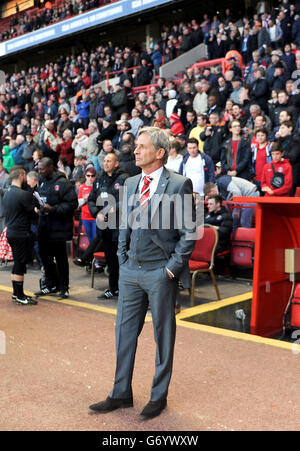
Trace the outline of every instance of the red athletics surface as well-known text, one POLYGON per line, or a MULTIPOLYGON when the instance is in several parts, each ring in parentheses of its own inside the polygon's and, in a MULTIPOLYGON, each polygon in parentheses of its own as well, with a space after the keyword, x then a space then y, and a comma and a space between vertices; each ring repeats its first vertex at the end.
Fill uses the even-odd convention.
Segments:
POLYGON ((88 406, 105 398, 111 389, 115 366, 114 335, 115 316, 100 312, 43 300, 36 306, 18 306, 10 300, 10 293, 0 292, 0 330, 4 332, 6 339, 6 354, 0 354, 1 377, 0 400, 0 430, 51 430, 136 431, 269 430, 299 430, 300 402, 300 387, 296 376, 299 371, 299 356, 290 351, 263 344, 253 343, 182 327, 177 328, 174 369, 169 393, 167 409, 157 418, 142 423, 137 420, 140 411, 148 401, 153 373, 155 349, 151 322, 146 323, 139 340, 133 384, 134 396, 134 408, 120 410, 104 415, 89 414, 88 406))

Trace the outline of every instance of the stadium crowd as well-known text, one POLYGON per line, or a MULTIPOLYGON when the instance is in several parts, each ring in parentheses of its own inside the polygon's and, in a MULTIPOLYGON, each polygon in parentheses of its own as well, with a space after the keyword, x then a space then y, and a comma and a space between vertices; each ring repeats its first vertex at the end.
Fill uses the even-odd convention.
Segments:
POLYGON ((2 31, 1 36, 2 41, 11 39, 33 31, 35 31, 45 27, 76 15, 98 7, 104 4, 110 3, 110 0, 106 1, 98 0, 90 0, 86 1, 80 0, 66 0, 62 2, 54 2, 54 3, 37 0, 39 1, 35 1, 35 7, 21 13, 17 4, 16 5, 16 13, 12 17, 6 28, 2 31))
POLYGON ((300 77, 300 17, 294 6, 285 0, 271 13, 263 11, 248 17, 244 17, 239 26, 234 23, 231 12, 227 9, 224 15, 210 18, 205 13, 202 18, 163 27, 157 40, 151 38, 145 45, 115 46, 110 42, 76 55, 62 56, 42 67, 33 66, 18 73, 7 74, 5 84, 1 86, 0 103, 0 143, 3 161, 0 179, 15 165, 24 165, 27 172, 36 171, 41 158, 49 157, 60 171, 75 184, 82 198, 93 189, 91 181, 86 179, 86 172, 91 177, 103 174, 106 155, 114 152, 119 163, 115 169, 125 171, 128 177, 140 171, 135 165, 134 146, 140 127, 151 125, 165 129, 170 136, 171 146, 167 167, 192 178, 196 193, 205 195, 204 185, 208 182, 214 183, 219 176, 226 176, 243 179, 255 185, 260 195, 295 195, 299 182, 300 148, 300 94, 298 88, 300 77), (159 76, 159 66, 203 42, 207 45, 209 59, 226 57, 225 70, 222 74, 220 66, 188 68, 179 79, 167 80, 159 76), (277 187, 271 186, 272 178, 280 172, 284 174, 277 187), (105 88, 99 82, 118 76, 118 80, 105 88), (136 93, 134 88, 151 84, 149 91, 136 93), (279 160, 272 159, 272 153, 280 153, 279 160))

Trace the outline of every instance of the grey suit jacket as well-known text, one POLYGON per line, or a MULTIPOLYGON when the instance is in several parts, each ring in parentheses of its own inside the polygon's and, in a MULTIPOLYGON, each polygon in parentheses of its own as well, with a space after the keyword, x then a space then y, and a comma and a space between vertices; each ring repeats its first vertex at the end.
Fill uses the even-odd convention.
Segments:
MULTIPOLYGON (((151 237, 154 243, 161 247, 165 254, 168 261, 166 266, 176 277, 180 279, 185 288, 190 287, 190 275, 188 262, 195 245, 195 208, 192 194, 193 189, 191 180, 185 177, 164 168, 158 184, 156 192, 151 198, 151 237)), ((124 187, 124 195, 122 205, 122 222, 120 227, 119 236, 118 254, 120 266, 128 259, 127 252, 130 246, 130 237, 133 225, 132 215, 136 202, 141 174, 126 179, 124 187)))

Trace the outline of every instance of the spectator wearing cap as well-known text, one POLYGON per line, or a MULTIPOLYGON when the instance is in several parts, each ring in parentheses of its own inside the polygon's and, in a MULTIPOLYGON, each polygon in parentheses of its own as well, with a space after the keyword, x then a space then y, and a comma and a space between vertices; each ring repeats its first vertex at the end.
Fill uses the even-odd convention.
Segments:
POLYGON ((230 97, 234 102, 235 103, 239 104, 240 102, 239 98, 241 90, 242 90, 242 80, 240 77, 236 76, 235 76, 232 81, 232 87, 233 89, 230 95, 230 97))
POLYGON ((177 109, 177 105, 178 101, 177 97, 177 93, 174 89, 170 89, 168 93, 168 97, 169 99, 166 103, 166 114, 167 118, 171 118, 170 117, 173 112, 180 114, 177 109))
POLYGON ((169 118, 171 126, 171 132, 172 132, 174 136, 176 136, 180 134, 184 134, 185 133, 185 129, 183 124, 180 119, 180 117, 178 114, 174 113, 169 118))
MULTIPOLYGON (((281 56, 279 50, 273 50, 271 54, 271 63, 270 63, 266 72, 266 78, 269 84, 271 84, 272 79, 274 75, 275 67, 278 64, 276 63, 282 62, 281 60, 281 56)), ((284 62, 283 65, 284 69, 286 69, 286 66, 284 62)))

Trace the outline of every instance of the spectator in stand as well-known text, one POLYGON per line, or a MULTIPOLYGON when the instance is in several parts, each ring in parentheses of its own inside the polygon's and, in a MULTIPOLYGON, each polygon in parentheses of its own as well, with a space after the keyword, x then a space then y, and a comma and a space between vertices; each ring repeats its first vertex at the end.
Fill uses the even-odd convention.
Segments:
POLYGON ((232 176, 241 177, 249 180, 250 173, 249 175, 250 157, 250 144, 248 140, 243 138, 242 135, 241 125, 239 121, 233 120, 230 125, 229 130, 231 134, 231 138, 230 138, 223 143, 221 150, 221 157, 220 159, 222 167, 222 171, 226 174, 232 176))
POLYGON ((85 174, 85 182, 79 187, 78 194, 78 204, 81 209, 81 220, 90 244, 96 236, 96 220, 92 216, 89 210, 88 205, 88 197, 92 189, 94 181, 95 181, 97 174, 93 167, 87 167, 85 174))
POLYGON ((88 140, 86 152, 87 160, 91 161, 94 165, 96 170, 97 170, 97 164, 98 166, 97 157, 99 150, 97 140, 97 139, 99 135, 99 131, 96 123, 92 121, 91 121, 88 126, 88 140))
POLYGON ((58 137, 57 140, 58 143, 56 147, 56 151, 59 156, 59 158, 65 158, 68 165, 72 170, 74 166, 74 150, 72 146, 73 141, 72 134, 71 130, 67 129, 63 132, 63 137, 61 138, 58 137))
POLYGON ((191 109, 186 112, 186 117, 184 123, 185 132, 184 133, 185 135, 189 136, 192 129, 196 127, 197 123, 197 113, 192 109, 191 109))
POLYGON ((283 153, 283 158, 288 159, 292 166, 293 180, 293 193, 294 195, 297 186, 299 186, 299 178, 300 156, 300 139, 299 135, 293 133, 294 129, 293 121, 285 121, 280 124, 279 133, 280 137, 277 141, 281 144, 284 154, 283 153))
POLYGON ((199 145, 199 149, 202 153, 203 152, 204 142, 201 138, 201 134, 204 130, 207 125, 207 118, 206 114, 201 114, 201 113, 197 115, 197 125, 193 128, 191 130, 188 136, 188 138, 196 138, 198 141, 199 145))
POLYGON ((171 132, 172 132, 174 136, 176 136, 180 134, 184 134, 185 131, 184 126, 180 119, 180 117, 178 114, 174 113, 169 118, 171 126, 171 132))
POLYGON ((142 119, 140 117, 140 113, 138 109, 137 108, 133 108, 131 112, 131 119, 128 121, 131 127, 131 131, 136 138, 138 134, 139 128, 143 127, 144 123, 142 119))
POLYGON ((230 241, 230 236, 232 231, 232 227, 233 221, 232 216, 226 207, 225 208, 222 204, 223 199, 221 195, 217 194, 209 195, 207 202, 208 212, 204 219, 204 223, 212 225, 217 229, 219 238, 218 243, 216 250, 216 253, 220 253, 225 251, 229 249, 230 241))
POLYGON ((165 165, 166 168, 175 172, 179 173, 180 166, 182 162, 183 156, 179 153, 181 149, 180 143, 178 140, 174 139, 170 141, 170 147, 168 159, 166 164, 165 165))
POLYGON ((127 97, 126 93, 124 89, 120 84, 116 84, 114 93, 113 94, 111 100, 113 111, 118 120, 123 112, 127 112, 127 97))
POLYGON ((82 128, 78 128, 75 136, 72 142, 72 148, 74 151, 74 157, 76 157, 81 155, 85 157, 87 153, 88 137, 85 133, 84 129, 82 128))
POLYGON ((88 95, 84 94, 82 94, 80 102, 76 105, 76 110, 79 116, 78 122, 82 128, 87 129, 90 120, 89 117, 89 110, 90 104, 88 99, 88 95))
POLYGON ((257 129, 255 133, 256 142, 251 145, 252 174, 251 175, 256 183, 260 189, 261 187, 262 175, 265 164, 271 162, 271 144, 268 140, 268 133, 266 129, 257 129))
POLYGON ((170 89, 168 92, 168 96, 169 100, 166 103, 166 114, 167 118, 171 118, 170 117, 173 112, 179 114, 180 116, 181 112, 182 111, 178 110, 178 104, 177 93, 174 89, 170 89))
POLYGON ((218 112, 214 112, 209 115, 209 122, 202 133, 200 134, 200 138, 204 143, 203 149, 205 154, 209 156, 213 160, 214 165, 220 161, 221 153, 221 147, 223 142, 225 138, 225 131, 224 127, 220 124, 220 120, 218 112))
POLYGON ((208 98, 207 94, 203 89, 202 83, 203 82, 199 81, 195 83, 195 89, 196 93, 193 100, 193 108, 196 112, 198 114, 202 113, 203 114, 207 113, 208 105, 208 98))
POLYGON ((63 132, 67 129, 68 129, 72 130, 73 126, 73 125, 70 119, 69 119, 67 111, 65 109, 61 109, 59 114, 60 116, 57 127, 57 135, 62 138, 63 136, 63 132))
POLYGON ((291 194, 293 183, 292 169, 291 165, 289 161, 283 157, 284 153, 282 146, 278 141, 272 144, 271 153, 272 161, 266 164, 263 169, 261 187, 262 190, 265 194, 265 196, 290 196, 291 194), (274 178, 275 174, 280 174, 280 178, 279 176, 276 184, 274 178))
POLYGON ((258 104, 265 113, 269 112, 268 111, 269 86, 268 82, 265 77, 265 70, 259 66, 254 72, 255 77, 255 81, 251 84, 250 91, 250 98, 252 103, 258 104))
POLYGON ((200 152, 198 146, 198 142, 195 138, 191 138, 187 140, 187 153, 184 157, 179 169, 179 173, 191 179, 193 186, 193 194, 203 196, 204 194, 204 184, 208 182, 215 182, 215 176, 214 165, 212 160, 209 156, 204 153, 200 152))

